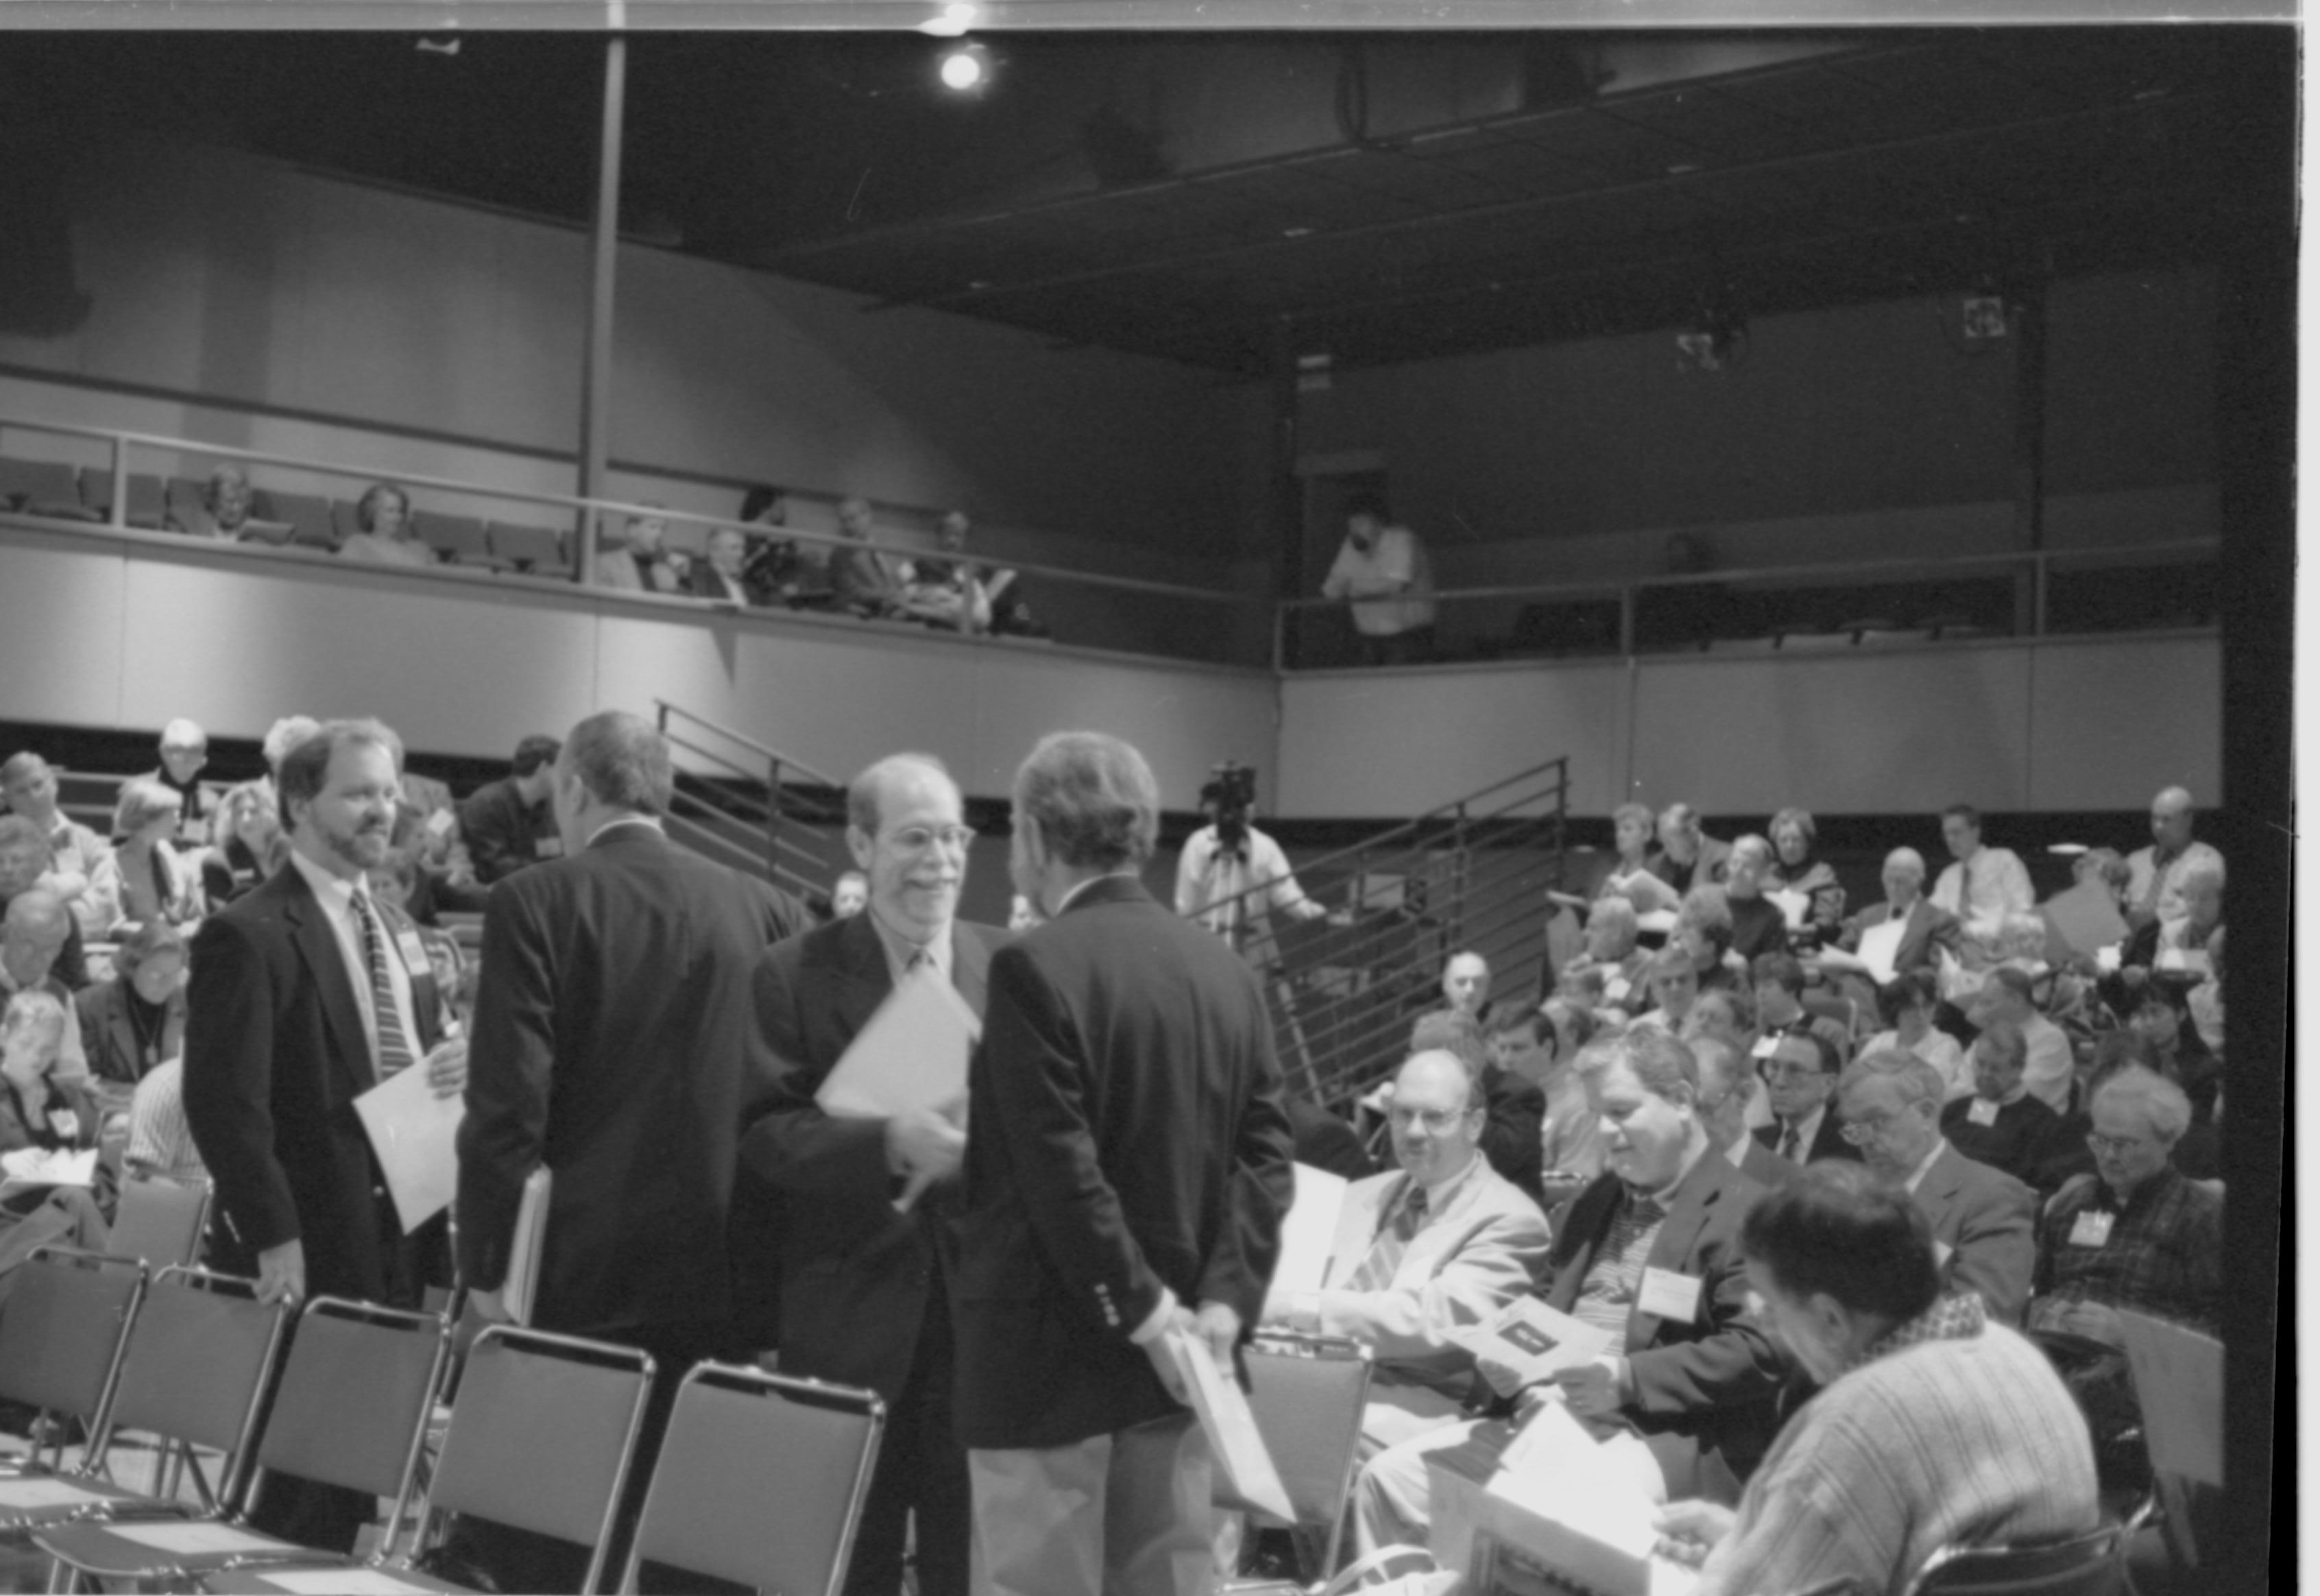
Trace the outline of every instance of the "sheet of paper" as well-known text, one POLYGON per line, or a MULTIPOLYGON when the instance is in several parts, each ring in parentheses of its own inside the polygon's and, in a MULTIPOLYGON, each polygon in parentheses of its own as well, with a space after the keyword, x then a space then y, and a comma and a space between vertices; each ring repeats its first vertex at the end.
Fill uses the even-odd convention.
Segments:
POLYGON ((2093 957, 2104 948, 2119 944, 2130 931, 2108 888, 2098 880, 2083 881, 2047 900, 2039 909, 2055 935, 2073 952, 2093 957))
POLYGON ((1642 1479, 1658 1472, 1647 1450, 1636 1446, 1644 1466, 1598 1444, 1560 1403, 1540 1408, 1518 1437, 1521 1467, 1511 1466, 1518 1454, 1510 1447, 1507 1465, 1491 1477, 1476 1510, 1474 1584, 1491 1588, 1489 1547, 1517 1550, 1577 1588, 1610 1596, 1644 1596, 1653 1586, 1654 1492, 1642 1479))
POLYGON ((418 1596, 430 1588, 396 1579, 380 1570, 351 1567, 332 1567, 262 1572, 249 1569, 241 1575, 263 1589, 288 1592, 295 1596, 418 1596))
POLYGON ((553 1174, 544 1163, 532 1171, 522 1190, 512 1242, 508 1269, 503 1286, 503 1304, 516 1323, 529 1325, 536 1304, 539 1281, 544 1257, 545 1229, 553 1195, 553 1174))
POLYGON ((1874 981, 1880 985, 1894 979, 1896 975, 1895 962, 1902 939, 1907 929, 1907 920, 1890 919, 1862 931, 1856 953, 1874 981))
POLYGON ((1349 1183, 1344 1177, 1300 1162, 1292 1166, 1295 1183, 1291 1207, 1282 1224, 1280 1252, 1271 1283, 1273 1292, 1319 1291, 1324 1283, 1345 1194, 1349 1183))
POLYGON ((415 1066, 403 1068, 356 1099, 354 1105, 375 1151, 404 1231, 411 1231, 449 1204, 456 1194, 458 1175, 457 1131, 465 1108, 461 1096, 438 1097, 427 1081, 425 1070, 415 1066))
POLYGON ((1451 1340, 1481 1356, 1514 1368, 1524 1384, 1536 1383, 1557 1372, 1588 1364, 1610 1349, 1610 1332, 1585 1324, 1532 1296, 1516 1298, 1489 1319, 1450 1331, 1451 1340))
POLYGON ((79 1505, 107 1499, 104 1493, 94 1492, 65 1480, 51 1478, 0 1480, 0 1509, 23 1510, 79 1505))
POLYGON ((103 1527, 109 1535, 178 1555, 227 1555, 285 1549, 285 1542, 227 1525, 208 1520, 152 1523, 109 1523, 103 1527))
POLYGON ((1781 911, 1788 929, 1793 931, 1805 928, 1810 903, 1809 895, 1805 893, 1786 889, 1766 892, 1763 896, 1781 911))
POLYGON ((1295 1515, 1243 1392, 1219 1372, 1205 1344, 1181 1325, 1172 1325, 1162 1335, 1185 1382, 1192 1403, 1206 1434, 1226 1494, 1241 1503, 1288 1522, 1295 1515))
POLYGON ((902 981, 852 1042, 824 1081, 815 1099, 832 1116, 888 1118, 911 1108, 952 1113, 965 1103, 968 1057, 980 1034, 980 1020, 953 986, 935 974, 922 972, 902 981))
POLYGON ((99 1150, 94 1147, 78 1151, 50 1150, 27 1147, 0 1156, 0 1168, 10 1181, 30 1184, 87 1186, 93 1183, 99 1150))

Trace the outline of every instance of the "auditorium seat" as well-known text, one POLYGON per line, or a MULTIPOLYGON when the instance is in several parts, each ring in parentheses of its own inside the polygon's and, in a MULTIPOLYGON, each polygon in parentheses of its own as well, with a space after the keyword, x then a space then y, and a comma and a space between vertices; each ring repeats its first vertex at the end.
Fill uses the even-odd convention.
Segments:
POLYGON ((464 567, 498 571, 510 568, 509 563, 494 556, 490 550, 484 522, 478 518, 449 515, 433 512, 414 512, 412 520, 419 538, 435 551, 440 559, 464 567))
POLYGON ((340 540, 330 501, 324 495, 270 491, 264 495, 272 511, 269 519, 287 522, 293 529, 287 541, 293 546, 318 549, 325 552, 335 552, 340 540))
POLYGON ((486 526, 488 546, 494 556, 531 575, 567 580, 574 571, 562 532, 551 528, 493 521, 486 526))
POLYGON ((207 486, 201 479, 182 476, 172 476, 168 481, 165 492, 166 513, 178 522, 179 528, 192 524, 190 517, 201 509, 207 486))
MULTIPOLYGON (((157 474, 131 472, 127 478, 127 526, 143 530, 160 530, 167 514, 163 482, 157 474)), ((112 473, 109 467, 85 467, 80 475, 81 501, 101 516, 110 518, 112 507, 112 473)))
POLYGON ((28 460, 0 457, 0 505, 24 513, 56 519, 86 521, 104 519, 100 514, 88 509, 82 501, 74 467, 61 462, 28 460))

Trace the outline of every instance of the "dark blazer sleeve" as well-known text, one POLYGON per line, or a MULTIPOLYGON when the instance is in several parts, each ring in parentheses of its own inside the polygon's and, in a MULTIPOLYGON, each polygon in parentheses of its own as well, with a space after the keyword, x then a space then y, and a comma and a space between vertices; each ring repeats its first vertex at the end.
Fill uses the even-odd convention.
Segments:
POLYGON ((2010 1324, 2020 1324, 2035 1263, 2034 1224, 2035 1197, 2027 1186, 2001 1172, 1989 1170, 1965 1183, 1956 1195, 1955 1234, 1945 1274, 1951 1288, 1978 1292, 1991 1314, 2010 1324))
POLYGON ((1280 1253, 1280 1229, 1294 1195, 1293 1138, 1286 1109, 1283 1080, 1272 1047, 1269 1025, 1257 1029, 1256 1075, 1241 1116, 1235 1149, 1225 1232, 1207 1259, 1199 1287, 1199 1301, 1222 1302, 1236 1310, 1247 1335, 1262 1317, 1264 1300, 1280 1253))
POLYGON ((298 1217, 287 1175, 274 1154, 276 1129, 272 1105, 277 978, 286 978, 244 920, 228 915, 205 920, 190 947, 187 1019, 180 1095, 189 1130, 214 1183, 218 1202, 244 1246, 255 1253, 302 1238, 298 1217))
POLYGON ((458 1143, 458 1229, 459 1263, 467 1283, 473 1290, 496 1290, 504 1283, 522 1186, 544 1156, 550 1078, 555 1049, 553 973, 546 930, 532 896, 512 884, 486 899, 481 958, 489 978, 479 984, 458 1143))
POLYGON ((796 947, 772 948, 760 961, 753 975, 752 998, 760 1039, 770 1057, 774 1079, 741 1142, 740 1157, 752 1173, 775 1189, 856 1199, 881 1199, 890 1196, 893 1176, 887 1162, 884 1119, 833 1118, 819 1108, 814 1096, 842 1053, 833 1031, 820 1046, 808 1037, 807 1003, 830 1001, 829 994, 800 990, 809 974, 796 947))
POLYGON ((1681 1338, 1667 1337, 1628 1355, 1636 1413, 1666 1419, 1697 1418, 1716 1410, 1769 1400, 1781 1379, 1782 1366, 1770 1342, 1747 1312, 1748 1288, 1738 1243, 1739 1221, 1748 1202, 1761 1190, 1735 1174, 1723 1183, 1708 1221, 1683 1258, 1683 1271, 1701 1278, 1703 1325, 1699 1334, 1681 1338))
POLYGON ((1546 1110, 1543 1088, 1511 1073, 1500 1073, 1488 1089, 1488 1117, 1478 1145, 1485 1157, 1497 1173, 1537 1201, 1542 1195, 1542 1129, 1546 1110))

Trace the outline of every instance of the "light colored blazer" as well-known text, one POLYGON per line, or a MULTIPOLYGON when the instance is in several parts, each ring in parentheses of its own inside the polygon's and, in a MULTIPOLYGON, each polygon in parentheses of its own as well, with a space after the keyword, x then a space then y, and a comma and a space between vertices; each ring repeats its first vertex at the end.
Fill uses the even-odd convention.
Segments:
POLYGON ((1979 1292, 1991 1317, 2018 1326, 2030 1292, 2035 1259, 2035 1199, 2029 1187, 2006 1173, 1971 1159, 1945 1144, 1917 1186, 1913 1198, 1928 1220, 1937 1247, 1944 1250, 1944 1289, 1979 1292))
POLYGON ((1530 1289, 1546 1263, 1551 1236, 1545 1216, 1527 1195, 1491 1169, 1479 1156, 1475 1172, 1441 1213, 1433 1214, 1411 1239, 1387 1289, 1356 1292, 1334 1284, 1350 1278, 1366 1257, 1383 1216, 1400 1197, 1410 1178, 1400 1169, 1356 1183, 1346 1192, 1317 1312, 1322 1333, 1358 1338, 1373 1346, 1381 1375, 1462 1391, 1472 1375, 1473 1356, 1446 1338, 1453 1327, 1477 1322, 1530 1289))

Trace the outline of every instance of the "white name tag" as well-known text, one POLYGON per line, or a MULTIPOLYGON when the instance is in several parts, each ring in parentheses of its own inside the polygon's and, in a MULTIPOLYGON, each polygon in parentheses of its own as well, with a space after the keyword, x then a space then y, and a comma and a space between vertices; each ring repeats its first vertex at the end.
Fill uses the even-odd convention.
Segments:
POLYGON ((77 1113, 72 1109, 53 1109, 47 1113, 50 1132, 60 1139, 69 1141, 77 1139, 80 1129, 77 1113))
POLYGON ((564 851, 561 837, 549 837, 538 839, 535 845, 535 857, 550 858, 561 857, 564 851))
POLYGON ((2069 1245, 2093 1247, 2100 1247, 2107 1245, 2116 1217, 2107 1211, 2085 1211, 2077 1216, 2068 1239, 2069 1245))
POLYGON ((437 811, 431 813, 425 823, 424 829, 430 835, 439 839, 448 836, 456 822, 456 817, 449 809, 437 811))
POLYGON ((406 926, 398 928, 395 938, 399 953, 408 973, 432 972, 422 941, 412 928, 406 926))
POLYGON ((1637 1307, 1642 1313, 1690 1324, 1697 1321, 1702 1283, 1701 1278, 1654 1267, 1645 1267, 1638 1295, 1637 1307))
POLYGON ((1776 1053, 1779 1043, 1779 1037, 1768 1035, 1760 1038, 1751 1048, 1751 1057, 1761 1060, 1770 1059, 1776 1053))
POLYGON ((2001 1104, 1984 1098, 1975 1097, 1969 1105, 1967 1117, 1970 1122, 1978 1126, 1989 1127, 1997 1123, 2001 1104))

